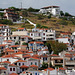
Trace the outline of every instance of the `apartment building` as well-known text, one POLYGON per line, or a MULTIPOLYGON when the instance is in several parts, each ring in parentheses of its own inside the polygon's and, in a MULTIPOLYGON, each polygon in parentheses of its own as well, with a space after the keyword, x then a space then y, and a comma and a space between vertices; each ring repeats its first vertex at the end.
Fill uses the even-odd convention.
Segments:
POLYGON ((9 40, 9 36, 11 35, 11 29, 9 28, 10 27, 2 24, 0 24, 0 35, 4 37, 2 39, 1 37, 1 42, 4 40, 9 40))
POLYGON ((55 34, 56 36, 55 31, 56 30, 48 29, 37 29, 35 28, 31 30, 33 31, 29 33, 30 37, 34 39, 32 40, 44 41, 55 40, 55 34))
POLYGON ((60 7, 58 6, 47 6, 49 7, 44 7, 40 9, 39 13, 46 14, 47 15, 48 14, 52 14, 52 16, 60 16, 60 7))
POLYGON ((6 18, 7 19, 13 21, 11 22, 16 22, 19 18, 18 12, 17 14, 13 9, 5 9, 4 11, 4 15, 6 18))

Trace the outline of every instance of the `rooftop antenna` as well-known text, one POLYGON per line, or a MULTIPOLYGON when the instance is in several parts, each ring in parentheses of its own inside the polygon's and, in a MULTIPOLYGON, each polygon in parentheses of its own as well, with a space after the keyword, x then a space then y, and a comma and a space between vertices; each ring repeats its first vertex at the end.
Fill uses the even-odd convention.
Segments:
POLYGON ((22 8, 22 1, 21 3, 21 10, 22 8))

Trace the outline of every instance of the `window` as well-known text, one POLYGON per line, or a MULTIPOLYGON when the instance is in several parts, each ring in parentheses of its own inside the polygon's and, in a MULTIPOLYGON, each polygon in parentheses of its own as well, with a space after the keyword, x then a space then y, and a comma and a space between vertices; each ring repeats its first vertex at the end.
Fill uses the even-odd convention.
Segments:
POLYGON ((31 66, 33 64, 31 61, 31 66))
POLYGON ((22 68, 22 71, 24 71, 24 68, 22 68))
POLYGON ((16 39, 16 37, 13 38, 16 39))
POLYGON ((42 38, 45 39, 45 37, 42 38))
POLYGON ((37 65, 37 62, 35 62, 35 65, 37 65))
POLYGON ((7 39, 8 41, 8 36, 7 39))
POLYGON ((45 35, 45 33, 42 34, 45 35))
POLYGON ((24 65, 24 64, 25 63, 21 64, 24 65))
POLYGON ((20 62, 19 65, 20 67, 20 62))
POLYGON ((46 59, 47 61, 47 58, 46 59))
POLYGON ((13 68, 13 71, 15 71, 15 68, 13 68))
POLYGON ((47 33, 47 30, 46 31, 47 33))
POLYGON ((9 61, 9 59, 6 60, 9 61))
POLYGON ((30 35, 33 36, 33 34, 30 35))
POLYGON ((40 32, 39 35, 40 37, 40 32))
POLYGON ((7 35, 8 37, 8 32, 7 35))
POLYGON ((24 41, 24 38, 22 38, 22 41, 24 41))
POLYGON ((10 71, 12 71, 12 68, 10 68, 10 71))
POLYGON ((12 39, 11 36, 10 39, 12 39))

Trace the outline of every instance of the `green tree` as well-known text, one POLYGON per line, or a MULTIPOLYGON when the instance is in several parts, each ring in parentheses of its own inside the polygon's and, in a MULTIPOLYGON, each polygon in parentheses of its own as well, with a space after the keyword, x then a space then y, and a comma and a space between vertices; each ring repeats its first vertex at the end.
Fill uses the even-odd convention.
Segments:
POLYGON ((12 7, 14 6, 7 8, 9 9, 14 9, 15 11, 16 7, 12 7))
POLYGON ((27 11, 25 10, 22 11, 22 16, 25 17, 29 16, 28 15, 27 11))
POLYGON ((49 52, 54 51, 55 54, 57 54, 62 51, 67 49, 67 45, 63 43, 59 43, 58 41, 50 41, 46 42, 47 47, 48 45, 49 52))
POLYGON ((48 63, 43 62, 42 67, 44 69, 48 68, 48 63))
POLYGON ((39 10, 40 9, 35 9, 31 7, 27 9, 29 10, 27 11, 32 12, 38 12, 39 10))
POLYGON ((65 12, 65 16, 72 16, 67 12, 65 12))
POLYGON ((46 26, 41 26, 41 28, 49 28, 46 26))
POLYGON ((52 18, 51 17, 51 14, 49 14, 48 19, 52 18))
POLYGON ((28 43, 23 42, 22 45, 28 45, 28 43))
POLYGON ((5 19, 1 19, 0 22, 0 24, 6 24, 9 25, 7 24, 11 25, 14 23, 10 20, 5 19))
POLYGON ((63 16, 64 16, 64 15, 63 11, 60 11, 60 15, 63 16))
POLYGON ((19 45, 18 41, 17 43, 16 41, 15 45, 19 45))
POLYGON ((5 14, 0 12, 0 16, 2 20, 4 16, 4 15, 5 14))
POLYGON ((37 28, 41 28, 41 25, 39 24, 36 25, 37 28))

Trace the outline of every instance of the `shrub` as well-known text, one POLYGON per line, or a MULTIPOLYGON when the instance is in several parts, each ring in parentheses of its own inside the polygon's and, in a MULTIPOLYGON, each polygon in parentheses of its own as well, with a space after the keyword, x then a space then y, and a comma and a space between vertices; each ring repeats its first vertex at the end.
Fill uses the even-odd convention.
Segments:
POLYGON ((68 22, 64 21, 66 20, 63 20, 59 21, 59 24, 62 25, 68 25, 68 22))
POLYGON ((1 18, 0 23, 3 24, 12 25, 14 23, 10 20, 4 19, 2 20, 1 18))

